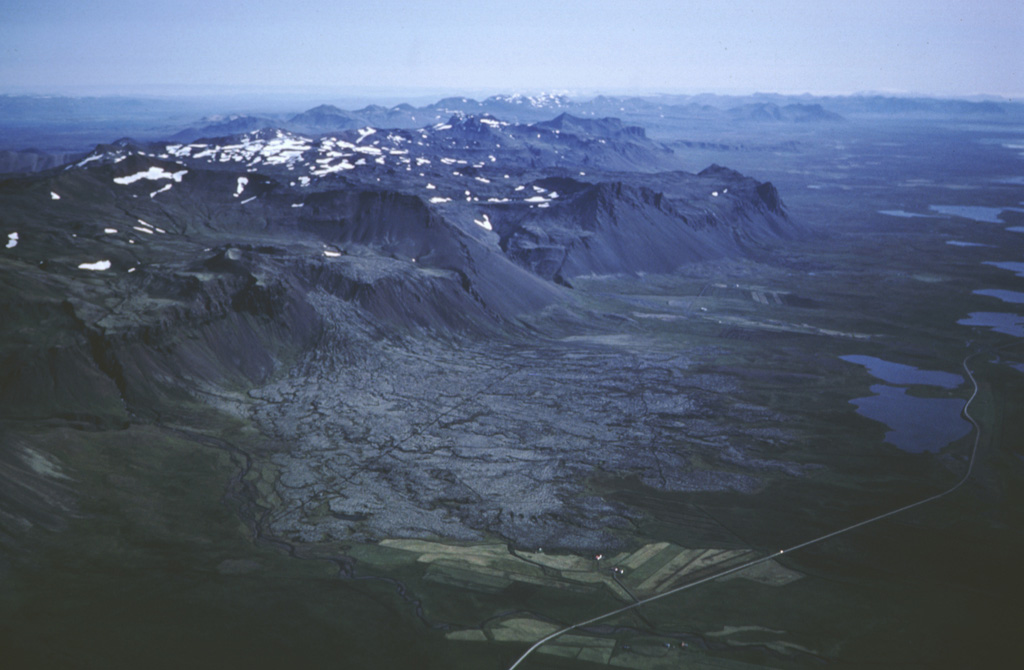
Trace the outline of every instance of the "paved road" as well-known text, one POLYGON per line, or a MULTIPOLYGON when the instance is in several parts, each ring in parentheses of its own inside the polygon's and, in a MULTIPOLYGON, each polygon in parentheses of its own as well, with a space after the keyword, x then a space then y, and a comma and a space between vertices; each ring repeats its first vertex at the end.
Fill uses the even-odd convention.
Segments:
POLYGON ((793 552, 816 544, 944 497, 956 491, 970 478, 974 466, 981 434, 981 427, 969 412, 970 406, 977 396, 979 388, 975 378, 968 366, 968 361, 979 353, 979 351, 964 358, 962 365, 974 388, 963 409, 963 414, 975 428, 975 436, 967 469, 962 478, 950 487, 942 492, 840 529, 706 577, 647 598, 639 600, 631 604, 559 630, 543 638, 535 643, 510 666, 508 670, 514 670, 533 652, 544 644, 573 630, 579 629, 644 605, 730 574, 736 573, 756 565, 775 559, 781 555, 793 552))

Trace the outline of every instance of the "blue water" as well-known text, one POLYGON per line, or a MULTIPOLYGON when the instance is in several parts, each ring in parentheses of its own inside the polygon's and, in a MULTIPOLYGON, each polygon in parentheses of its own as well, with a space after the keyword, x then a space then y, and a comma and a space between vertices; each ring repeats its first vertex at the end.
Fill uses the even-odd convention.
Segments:
POLYGON ((942 218, 932 214, 925 214, 909 212, 902 210, 879 210, 878 213, 885 215, 903 218, 942 218))
POLYGON ((986 261, 984 264, 996 266, 996 267, 1014 272, 1019 276, 1024 277, 1024 262, 1009 261, 1003 262, 998 262, 986 261))
POLYGON ((1000 289, 982 289, 973 291, 975 294, 997 298, 1005 302, 1017 304, 1024 304, 1024 293, 1020 292, 1000 289))
POLYGON ((961 375, 947 372, 924 370, 908 365, 896 363, 870 356, 858 355, 839 356, 843 361, 864 366, 871 375, 883 381, 893 384, 907 385, 916 384, 937 386, 948 389, 953 389, 958 387, 965 381, 961 375))
POLYGON ((960 319, 957 323, 961 325, 972 326, 981 326, 990 328, 996 332, 1017 337, 1024 337, 1024 316, 1010 313, 984 312, 971 312, 968 318, 960 319))
POLYGON ((1006 207, 967 206, 951 205, 931 205, 930 209, 939 213, 989 223, 1004 223, 998 216, 1003 210, 1020 211, 1015 208, 1006 207))
POLYGON ((884 423, 890 428, 885 437, 886 441, 903 450, 916 453, 938 451, 950 443, 968 434, 972 428, 971 424, 959 415, 966 402, 961 399, 923 398, 907 395, 906 389, 879 384, 871 386, 872 396, 850 400, 857 408, 858 413, 870 419, 884 423))

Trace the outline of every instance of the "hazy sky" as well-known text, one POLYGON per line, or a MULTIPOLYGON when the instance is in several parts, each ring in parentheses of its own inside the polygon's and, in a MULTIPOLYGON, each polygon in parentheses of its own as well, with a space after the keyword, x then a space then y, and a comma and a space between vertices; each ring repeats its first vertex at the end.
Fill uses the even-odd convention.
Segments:
POLYGON ((668 1, 620 0, 396 1, 160 0, 0 0, 0 92, 156 92, 199 88, 313 88, 343 92, 347 89, 494 92, 565 90, 580 92, 721 92, 848 93, 868 90, 932 94, 996 94, 1020 98, 1024 93, 1024 4, 1021 0, 668 1))

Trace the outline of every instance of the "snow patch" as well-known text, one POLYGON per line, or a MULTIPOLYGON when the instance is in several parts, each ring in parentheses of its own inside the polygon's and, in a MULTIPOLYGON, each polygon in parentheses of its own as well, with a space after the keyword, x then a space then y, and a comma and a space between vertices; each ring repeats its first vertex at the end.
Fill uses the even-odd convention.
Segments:
POLYGON ((106 227, 108 228, 104 228, 104 233, 107 234, 115 234, 119 231, 115 228, 106 227))
POLYGON ((116 177, 113 179, 114 183, 122 185, 128 185, 133 183, 142 179, 155 180, 169 179, 180 183, 183 177, 188 171, 182 170, 172 173, 167 171, 160 167, 154 166, 145 171, 122 177, 116 177))
POLYGON ((19 232, 13 232, 8 234, 8 240, 6 244, 5 248, 10 249, 16 247, 18 243, 19 239, 19 232))
POLYGON ((102 260, 90 263, 88 262, 79 264, 78 268, 83 270, 96 271, 107 271, 111 266, 111 262, 108 260, 102 260))
POLYGON ((433 197, 429 199, 429 203, 437 204, 450 202, 452 198, 442 197, 433 197))
POLYGON ((485 212, 482 218, 482 220, 474 219, 474 223, 485 229, 489 231, 494 230, 488 216, 485 212))
POLYGON ((55 192, 51 191, 50 194, 52 200, 60 200, 60 195, 59 195, 55 192))
POLYGON ((237 178, 236 191, 233 197, 239 197, 243 192, 245 188, 248 183, 248 178, 243 176, 237 178))

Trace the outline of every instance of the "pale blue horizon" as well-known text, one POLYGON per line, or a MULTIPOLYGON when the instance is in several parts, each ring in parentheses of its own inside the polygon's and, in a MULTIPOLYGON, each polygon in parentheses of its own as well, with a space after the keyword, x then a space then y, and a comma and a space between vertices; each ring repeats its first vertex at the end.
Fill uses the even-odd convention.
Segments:
POLYGON ((1007 0, 962 1, 942 0, 865 1, 705 2, 542 2, 534 0, 498 4, 479 2, 346 2, 258 0, 213 3, 190 0, 160 4, 120 0, 0 2, 0 93, 106 93, 115 94, 292 90, 296 91, 461 92, 564 91, 573 92, 754 93, 837 95, 864 92, 955 96, 990 95, 1019 99, 1024 93, 1024 3, 1007 0))

